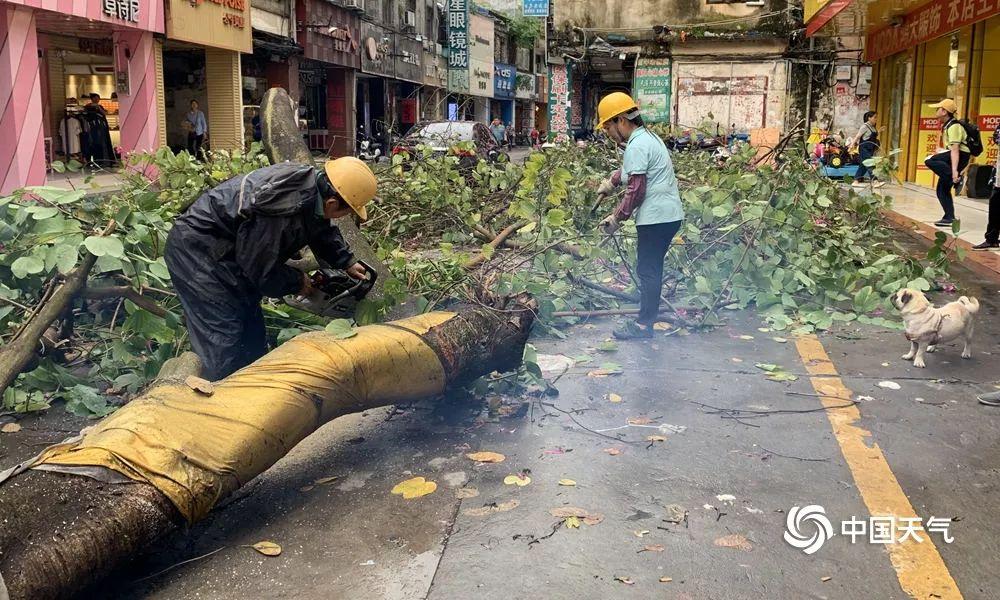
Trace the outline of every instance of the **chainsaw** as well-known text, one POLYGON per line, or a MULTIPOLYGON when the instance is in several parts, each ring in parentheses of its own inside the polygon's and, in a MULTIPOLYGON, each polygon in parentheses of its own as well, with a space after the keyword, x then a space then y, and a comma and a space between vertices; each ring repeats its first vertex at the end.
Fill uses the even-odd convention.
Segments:
POLYGON ((377 271, 365 262, 359 261, 366 274, 364 278, 359 280, 354 279, 342 271, 326 268, 318 269, 310 275, 313 291, 307 296, 298 295, 286 297, 285 302, 292 307, 321 316, 332 318, 350 318, 354 315, 358 302, 366 297, 373 287, 377 278, 377 271))

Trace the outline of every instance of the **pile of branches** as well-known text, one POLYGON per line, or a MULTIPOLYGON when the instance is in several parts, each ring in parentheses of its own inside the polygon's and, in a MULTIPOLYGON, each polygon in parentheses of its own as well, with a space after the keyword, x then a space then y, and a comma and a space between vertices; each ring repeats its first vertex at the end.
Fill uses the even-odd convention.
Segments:
MULTIPOLYGON (((124 172, 120 191, 103 197, 45 187, 25 190, 0 200, 0 382, 4 410, 21 412, 46 408, 53 400, 62 400, 73 413, 97 417, 108 413, 149 382, 164 362, 189 346, 180 311, 163 259, 163 245, 174 217, 206 188, 267 163, 255 147, 248 154, 217 154, 207 164, 165 150, 136 159, 135 170, 124 172), (152 182, 140 173, 154 166, 159 176, 152 182)), ((553 333, 585 316, 636 312, 637 288, 634 272, 635 228, 630 222, 610 239, 599 232, 596 223, 613 209, 620 197, 598 198, 597 187, 620 163, 620 151, 608 142, 584 146, 566 145, 533 153, 521 164, 482 161, 473 167, 460 161, 461 152, 440 156, 422 148, 377 167, 381 197, 362 230, 395 276, 386 283, 384 300, 363 302, 356 319, 362 324, 379 319, 394 305, 406 300, 421 310, 477 301, 485 295, 530 293, 537 301, 540 323, 553 333)), ((673 155, 687 218, 668 257, 663 293, 666 320, 686 328, 720 324, 720 309, 754 307, 776 329, 811 331, 854 320, 892 327, 897 323, 882 316, 888 295, 903 285, 927 290, 943 279, 948 254, 938 244, 927 261, 918 261, 896 245, 879 213, 889 200, 843 190, 813 172, 788 138, 766 157, 745 146, 722 164, 703 152, 681 152, 673 155)), ((276 345, 304 330, 324 328, 326 321, 273 300, 264 306, 271 342, 276 345)))

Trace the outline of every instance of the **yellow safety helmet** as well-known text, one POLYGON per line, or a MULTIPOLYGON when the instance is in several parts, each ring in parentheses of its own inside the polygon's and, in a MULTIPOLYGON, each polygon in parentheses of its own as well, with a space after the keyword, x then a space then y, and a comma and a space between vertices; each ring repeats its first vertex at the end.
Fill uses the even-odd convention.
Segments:
POLYGON ((628 94, 621 92, 614 92, 605 96, 600 102, 598 106, 598 123, 597 127, 600 128, 609 120, 624 113, 639 109, 636 103, 628 94))
POLYGON ((343 157, 325 162, 324 170, 332 186, 356 214, 363 220, 367 220, 367 212, 365 205, 375 198, 377 187, 377 180, 370 167, 363 161, 354 157, 343 157))

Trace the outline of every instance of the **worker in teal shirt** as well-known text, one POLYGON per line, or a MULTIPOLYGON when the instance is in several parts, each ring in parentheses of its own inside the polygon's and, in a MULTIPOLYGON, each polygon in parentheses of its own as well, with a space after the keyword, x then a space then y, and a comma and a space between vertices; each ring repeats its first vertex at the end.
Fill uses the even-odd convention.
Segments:
POLYGON ((616 92, 603 97, 598 107, 599 126, 618 144, 626 143, 622 167, 600 186, 598 193, 608 194, 623 183, 627 186, 625 195, 612 214, 601 222, 602 229, 609 234, 617 230, 621 223, 634 216, 638 238, 636 271, 639 279, 640 295, 640 309, 637 319, 614 331, 614 336, 620 339, 651 338, 659 310, 665 256, 682 223, 684 216, 676 177, 669 153, 661 139, 645 127, 637 105, 627 94, 616 92))

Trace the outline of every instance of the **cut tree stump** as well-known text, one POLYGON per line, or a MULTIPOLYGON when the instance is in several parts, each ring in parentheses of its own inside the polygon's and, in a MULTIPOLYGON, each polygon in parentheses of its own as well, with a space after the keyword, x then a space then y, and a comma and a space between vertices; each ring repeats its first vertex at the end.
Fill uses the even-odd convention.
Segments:
MULTIPOLYGON (((70 597, 107 574, 118 564, 137 555, 156 540, 184 525, 184 519, 167 497, 151 485, 143 483, 106 483, 84 476, 32 470, 13 476, 0 486, 0 513, 4 520, 0 532, 0 598, 4 598, 4 583, 11 599, 39 600, 70 597)), ((519 366, 536 308, 530 300, 521 298, 493 309, 482 305, 456 308, 456 316, 419 336, 439 357, 448 387, 459 385, 491 372, 511 370, 519 366)), ((377 397, 338 406, 329 419, 388 404, 377 397)), ((198 368, 197 363, 184 356, 166 377, 180 378, 198 368)), ((399 373, 399 385, 405 386, 412 373, 399 373)))

